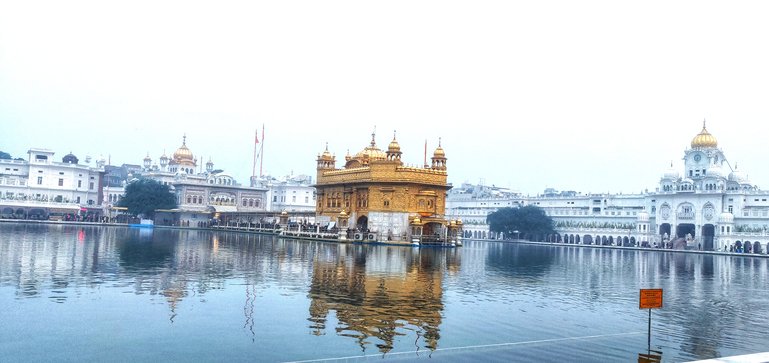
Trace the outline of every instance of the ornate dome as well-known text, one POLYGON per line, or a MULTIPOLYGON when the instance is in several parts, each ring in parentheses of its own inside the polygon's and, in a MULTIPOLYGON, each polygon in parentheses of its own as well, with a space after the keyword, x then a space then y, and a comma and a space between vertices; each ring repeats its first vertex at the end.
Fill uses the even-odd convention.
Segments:
POLYGON ((372 139, 370 145, 365 148, 361 151, 356 154, 352 159, 359 160, 364 165, 373 160, 386 160, 386 153, 381 150, 376 146, 375 141, 375 135, 376 134, 372 133, 372 139), (364 162, 362 161, 367 160, 364 162))
POLYGON ((331 160, 333 159, 333 155, 329 152, 328 147, 328 143, 326 143, 326 147, 324 151, 319 157, 320 160, 331 160))
POLYGON ((71 151, 70 153, 66 155, 62 158, 62 162, 65 163, 74 164, 78 164, 79 160, 71 151))
POLYGON ((709 167, 706 171, 706 176, 709 177, 718 178, 722 178, 724 175, 723 170, 720 166, 716 164, 709 167))
POLYGON ((734 221, 734 217, 732 213, 726 212, 724 212, 720 214, 719 218, 719 222, 722 223, 733 223, 734 221))
POLYGON ((674 180, 678 179, 680 175, 678 171, 673 166, 673 164, 671 160, 670 167, 664 172, 663 177, 663 179, 669 179, 674 180))
POLYGON ((705 125, 705 121, 703 121, 703 127, 701 132, 692 139, 691 146, 693 148, 713 148, 717 147, 717 141, 715 137, 708 132, 705 125))
POLYGON ((192 152, 187 148, 186 143, 186 136, 187 135, 183 136, 183 145, 176 150, 173 155, 173 159, 178 162, 183 161, 185 161, 194 162, 194 158, 192 152))
POLYGON ((440 145, 435 150, 433 156, 437 158, 440 157, 440 158, 444 158, 445 156, 445 152, 440 145))
POLYGON ((738 170, 737 164, 736 166, 735 164, 735 169, 729 175, 727 180, 732 181, 740 183, 746 183, 748 180, 747 176, 742 171, 738 170))
POLYGON ((400 146, 395 137, 395 135, 393 139, 390 143, 388 147, 388 152, 399 152, 400 150, 400 146))

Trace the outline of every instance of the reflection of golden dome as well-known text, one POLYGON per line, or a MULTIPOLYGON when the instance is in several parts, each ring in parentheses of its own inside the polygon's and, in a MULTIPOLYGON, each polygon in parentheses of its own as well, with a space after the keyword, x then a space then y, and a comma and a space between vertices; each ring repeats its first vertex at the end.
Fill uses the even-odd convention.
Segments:
POLYGON ((284 209, 281 213, 282 216, 287 216, 288 214, 289 213, 285 210, 284 209))
POLYGON ((703 121, 703 127, 701 132, 692 139, 691 146, 693 148, 713 148, 717 147, 717 141, 715 137, 708 132, 705 126, 705 121, 703 121))
POLYGON ((194 160, 192 152, 187 148, 186 143, 186 134, 183 138, 183 145, 176 150, 173 155, 173 159, 177 161, 177 162, 180 161, 184 160, 192 162, 194 160))

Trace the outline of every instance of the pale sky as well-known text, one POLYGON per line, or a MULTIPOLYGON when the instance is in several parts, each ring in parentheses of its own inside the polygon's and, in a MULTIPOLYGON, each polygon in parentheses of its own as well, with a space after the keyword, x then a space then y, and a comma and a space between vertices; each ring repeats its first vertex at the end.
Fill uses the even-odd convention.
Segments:
POLYGON ((264 173, 279 176, 290 173, 315 175, 315 158, 328 144, 341 166, 348 148, 353 155, 365 147, 375 126, 377 146, 385 150, 396 129, 406 164, 421 165, 427 139, 429 159, 440 137, 448 159, 449 182, 458 185, 465 181, 507 187, 532 195, 548 187, 585 192, 634 193, 654 188, 671 161, 682 170, 683 153, 702 126, 703 118, 728 159, 760 186, 769 187, 767 134, 769 114, 769 2, 653 1, 359 1, 32 1, 0 0, 0 150, 22 158, 30 147, 51 148, 59 159, 71 151, 83 160, 86 155, 110 157, 112 164, 139 163, 148 152, 155 161, 164 151, 171 156, 186 133, 188 147, 203 163, 209 159, 246 185, 252 169, 254 131, 265 125, 264 173))

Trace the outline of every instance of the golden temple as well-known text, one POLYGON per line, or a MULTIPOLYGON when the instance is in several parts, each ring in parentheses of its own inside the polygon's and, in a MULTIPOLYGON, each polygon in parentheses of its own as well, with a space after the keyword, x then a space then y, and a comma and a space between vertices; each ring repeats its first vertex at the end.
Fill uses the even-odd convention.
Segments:
POLYGON ((431 243, 458 244, 462 222, 445 220, 445 205, 447 191, 452 187, 447 182, 447 159, 440 142, 431 159, 431 164, 420 167, 405 166, 401 159, 402 153, 395 134, 386 151, 380 150, 376 144, 376 134, 372 132, 370 144, 353 156, 347 154, 343 168, 336 169, 336 157, 330 153, 327 145, 325 151, 317 156, 317 197, 316 220, 321 223, 329 223, 340 231, 340 239, 346 239, 396 243, 401 242, 424 244, 431 243))

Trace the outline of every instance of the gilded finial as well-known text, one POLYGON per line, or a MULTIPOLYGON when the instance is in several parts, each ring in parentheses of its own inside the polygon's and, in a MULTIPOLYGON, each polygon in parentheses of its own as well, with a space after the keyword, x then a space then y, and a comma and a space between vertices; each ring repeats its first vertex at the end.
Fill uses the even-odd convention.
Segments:
POLYGON ((441 147, 441 137, 439 137, 439 145, 437 146, 441 147))
POLYGON ((186 133, 184 133, 183 136, 183 145, 187 146, 186 145, 186 133))
POLYGON ((371 135, 372 135, 371 146, 371 147, 375 147, 376 146, 375 141, 376 126, 374 126, 374 129, 371 135))
POLYGON ((393 133, 393 140, 396 140, 396 130, 394 130, 393 133))

